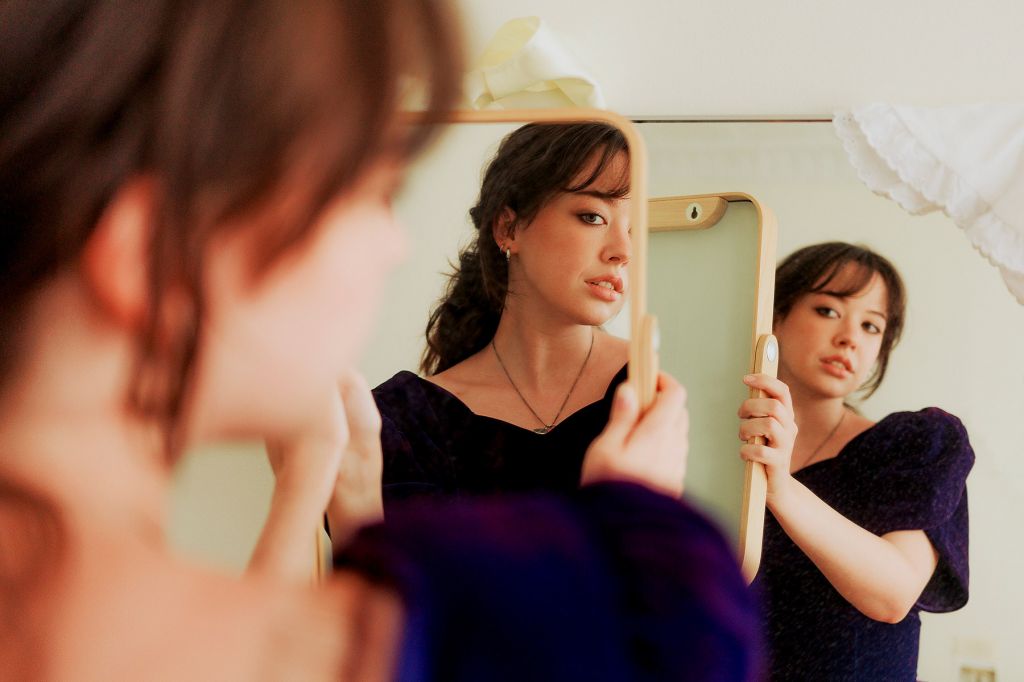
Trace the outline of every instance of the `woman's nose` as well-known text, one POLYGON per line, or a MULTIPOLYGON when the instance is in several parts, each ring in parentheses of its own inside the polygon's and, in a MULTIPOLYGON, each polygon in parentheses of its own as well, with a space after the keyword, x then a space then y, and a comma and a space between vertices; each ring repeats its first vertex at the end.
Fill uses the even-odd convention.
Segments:
POLYGON ((629 262, 631 251, 631 240, 629 227, 624 224, 619 226, 613 226, 609 231, 609 241, 605 247, 605 260, 609 262, 625 265, 629 262))
POLYGON ((835 336, 835 342, 837 346, 856 348, 857 342, 857 327, 852 323, 844 320, 840 325, 835 336))

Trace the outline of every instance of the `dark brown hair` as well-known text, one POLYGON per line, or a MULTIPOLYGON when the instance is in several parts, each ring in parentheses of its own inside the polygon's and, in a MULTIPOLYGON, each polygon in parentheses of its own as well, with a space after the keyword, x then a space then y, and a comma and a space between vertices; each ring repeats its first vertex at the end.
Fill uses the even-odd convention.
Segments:
MULTIPOLYGON (((421 361, 421 372, 430 375, 446 370, 484 348, 495 335, 508 292, 508 264, 494 239, 527 227, 546 203, 559 194, 585 190, 595 183, 620 153, 628 153, 625 138, 617 128, 599 121, 570 124, 530 124, 517 129, 504 138, 485 172, 477 204, 468 212, 477 233, 471 244, 460 253, 444 294, 431 314, 426 329, 427 345, 421 361), (515 216, 511 225, 502 223, 507 208, 515 216)), ((627 169, 607 193, 608 198, 623 198, 629 193, 629 174, 627 169)))
POLYGON ((260 225, 259 253, 254 255, 253 272, 257 277, 306 236, 326 202, 346 190, 378 157, 410 154, 426 139, 426 125, 404 135, 396 113, 405 100, 422 94, 429 123, 454 102, 461 63, 453 22, 443 2, 430 0, 10 0, 0 3, 0 267, 0 389, 7 381, 25 340, 20 333, 35 292, 77 261, 101 214, 119 188, 134 177, 153 177, 158 188, 159 213, 149 249, 149 316, 138 339, 136 376, 129 399, 133 409, 164 424, 171 458, 180 445, 174 438, 186 403, 203 326, 203 255, 212 236, 244 221, 260 225), (170 294, 185 301, 189 321, 162 340, 160 313, 170 294))
POLYGON ((876 274, 882 279, 886 290, 886 323, 875 370, 861 389, 864 398, 870 397, 881 383, 885 375, 891 352, 899 341, 905 321, 906 299, 905 288, 901 277, 890 261, 868 248, 841 242, 827 242, 804 247, 792 253, 779 264, 776 273, 774 312, 776 320, 784 319, 798 300, 807 294, 825 292, 840 297, 852 296, 862 291, 876 274), (841 290, 831 286, 837 275, 849 264, 856 266, 854 275, 841 290))

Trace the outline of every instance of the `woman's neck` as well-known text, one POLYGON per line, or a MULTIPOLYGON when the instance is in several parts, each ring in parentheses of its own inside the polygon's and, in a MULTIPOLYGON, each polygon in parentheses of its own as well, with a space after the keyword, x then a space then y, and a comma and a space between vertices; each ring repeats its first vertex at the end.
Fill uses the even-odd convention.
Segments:
POLYGON ((551 386, 560 386, 578 376, 589 353, 596 334, 595 328, 588 325, 559 323, 527 318, 507 309, 503 314, 494 337, 493 342, 507 370, 514 375, 521 389, 529 389, 540 392, 551 386))
POLYGON ((67 512, 68 521, 97 522, 148 535, 164 527, 170 479, 158 429, 129 414, 124 397, 134 359, 131 341, 98 324, 80 292, 57 283, 41 296, 26 327, 26 342, 14 374, 7 379, 0 394, 0 469, 37 489, 67 512))
POLYGON ((793 457, 794 464, 804 465, 813 457, 817 455, 835 434, 847 410, 842 397, 826 397, 805 394, 797 385, 790 385, 795 420, 799 430, 794 444, 793 457))

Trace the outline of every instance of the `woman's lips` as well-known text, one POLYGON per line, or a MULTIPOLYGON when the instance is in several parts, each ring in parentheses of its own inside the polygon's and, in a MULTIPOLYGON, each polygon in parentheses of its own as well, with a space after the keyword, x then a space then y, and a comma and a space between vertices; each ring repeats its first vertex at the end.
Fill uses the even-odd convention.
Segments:
POLYGON ((823 358, 820 362, 824 370, 828 373, 838 378, 845 378, 853 373, 848 361, 837 357, 830 357, 828 358, 823 358))
POLYGON ((596 281, 591 281, 587 282, 588 287, 593 295, 607 302, 616 302, 623 295, 619 292, 605 280, 603 284, 596 281))

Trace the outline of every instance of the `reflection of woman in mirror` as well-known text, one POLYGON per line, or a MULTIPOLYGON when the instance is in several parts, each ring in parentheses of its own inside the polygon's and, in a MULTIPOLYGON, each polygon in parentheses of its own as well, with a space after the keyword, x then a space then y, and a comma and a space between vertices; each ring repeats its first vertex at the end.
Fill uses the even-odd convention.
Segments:
POLYGON ((614 389, 625 377, 628 343, 600 329, 624 304, 630 245, 628 218, 629 169, 626 142, 617 128, 601 123, 526 125, 506 137, 486 170, 477 205, 469 212, 477 232, 474 241, 461 254, 447 291, 430 318, 422 369, 425 379, 403 371, 374 391, 384 419, 385 495, 388 500, 421 493, 448 495, 535 489, 569 491, 578 487, 584 451, 606 422, 614 389))
POLYGON ((460 58, 448 11, 434 0, 295 0, 115 1, 8 0, 0 6, 0 260, 0 679, 421 680, 678 678, 694 664, 714 678, 740 679, 752 673, 750 602, 720 534, 677 500, 686 453, 684 391, 664 376, 654 406, 642 416, 628 387, 619 393, 609 424, 587 453, 583 487, 573 496, 489 501, 440 510, 400 509, 388 525, 373 525, 381 515, 379 418, 367 387, 351 377, 385 278, 405 249, 388 203, 405 164, 425 140, 397 111, 409 84, 422 85, 429 118, 440 116, 456 97, 460 58), (170 548, 166 529, 173 462, 195 444, 266 437, 277 480, 268 525, 247 575, 233 576, 191 565, 170 548), (313 532, 330 503, 340 545, 335 574, 316 590, 308 584, 313 532))
POLYGON ((946 612, 966 604, 968 585, 968 522, 965 480, 975 459, 963 426, 957 418, 937 408, 890 414, 876 424, 848 404, 855 392, 873 393, 881 383, 904 322, 904 288, 899 274, 886 259, 866 249, 843 243, 825 243, 799 249, 780 264, 776 280, 774 329, 781 350, 778 381, 762 375, 747 378, 748 385, 764 390, 769 397, 744 401, 740 438, 765 437, 766 445, 743 445, 743 458, 765 464, 768 477, 768 514, 761 570, 755 582, 764 597, 772 679, 915 680, 921 611, 946 612))

